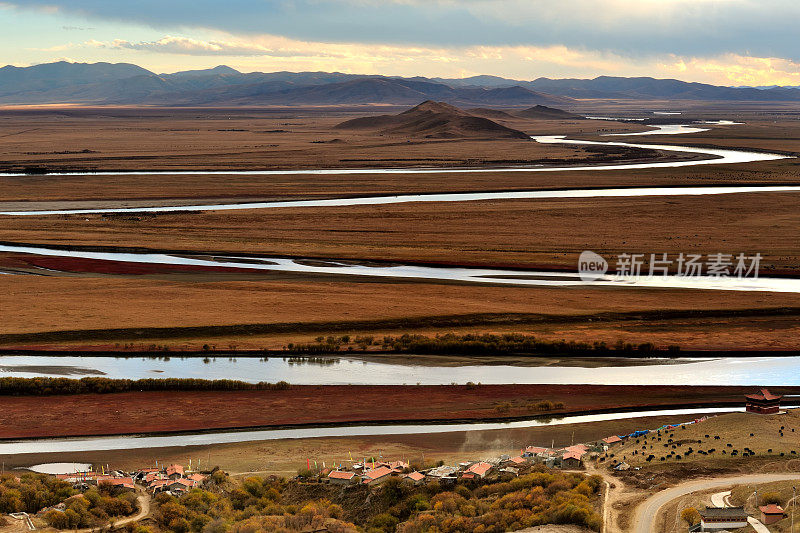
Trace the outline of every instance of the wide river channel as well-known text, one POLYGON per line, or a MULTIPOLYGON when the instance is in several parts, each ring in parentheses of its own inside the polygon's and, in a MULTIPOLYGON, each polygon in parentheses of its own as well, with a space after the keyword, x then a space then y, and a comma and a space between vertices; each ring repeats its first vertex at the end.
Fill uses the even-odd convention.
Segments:
MULTIPOLYGON (((329 356, 315 358, 253 357, 232 358, 222 355, 203 357, 181 357, 176 354, 167 358, 74 356, 0 356, 0 377, 71 377, 102 376, 116 379, 173 378, 229 379, 251 382, 272 382, 285 381, 297 385, 417 385, 437 385, 473 382, 487 384, 545 384, 668 385, 678 383, 688 385, 800 385, 800 357, 764 357, 663 360, 639 361, 632 366, 616 361, 604 363, 602 358, 583 360, 589 362, 587 367, 554 364, 550 361, 538 360, 543 366, 528 366, 499 362, 496 358, 479 365, 475 360, 456 366, 444 356, 438 365, 435 357, 424 357, 425 364, 414 364, 414 356, 409 356, 402 363, 329 356)), ((530 359, 529 364, 536 364, 537 359, 530 359)))

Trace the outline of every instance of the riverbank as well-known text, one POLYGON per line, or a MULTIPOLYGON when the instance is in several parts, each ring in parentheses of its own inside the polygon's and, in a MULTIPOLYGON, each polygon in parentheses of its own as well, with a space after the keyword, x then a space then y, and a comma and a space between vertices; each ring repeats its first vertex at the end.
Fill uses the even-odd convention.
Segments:
MULTIPOLYGON (((684 407, 742 406, 744 393, 753 392, 753 387, 626 386, 580 385, 468 385, 435 386, 293 386, 285 390, 229 391, 134 392, 53 396, 20 396, 3 398, 4 407, 0 416, 0 438, 6 439, 163 433, 249 428, 290 427, 333 424, 340 425, 388 422, 423 423, 466 421, 508 421, 541 416, 563 416, 568 414, 684 407)), ((777 387, 774 392, 784 394, 800 394, 800 387, 777 387)))
POLYGON ((449 464, 457 463, 467 456, 492 457, 518 451, 525 446, 534 445, 563 447, 575 442, 589 442, 613 434, 625 434, 643 428, 650 428, 688 420, 686 415, 672 415, 565 425, 478 431, 456 431, 447 433, 307 438, 247 442, 194 446, 187 440, 186 445, 136 449, 0 455, 7 468, 25 467, 41 463, 64 462, 82 462, 98 464, 111 464, 120 469, 133 469, 145 464, 186 462, 188 457, 201 460, 202 465, 214 465, 234 474, 270 474, 291 476, 306 465, 306 458, 333 464, 348 461, 350 453, 355 457, 397 457, 408 461, 425 459, 426 464, 442 460, 449 464))

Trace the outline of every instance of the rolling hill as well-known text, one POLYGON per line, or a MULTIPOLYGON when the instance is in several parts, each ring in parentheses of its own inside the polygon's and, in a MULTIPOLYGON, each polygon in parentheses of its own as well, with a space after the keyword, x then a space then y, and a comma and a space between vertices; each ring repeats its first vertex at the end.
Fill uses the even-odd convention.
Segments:
POLYGON ((427 101, 397 115, 383 115, 353 119, 337 125, 337 129, 368 131, 386 135, 434 138, 460 138, 464 137, 483 138, 506 138, 529 139, 528 135, 523 132, 506 127, 486 118, 473 115, 456 107, 443 102, 427 101))
POLYGON ((584 117, 560 109, 539 105, 514 113, 518 117, 533 119, 551 120, 558 119, 583 119, 584 117))

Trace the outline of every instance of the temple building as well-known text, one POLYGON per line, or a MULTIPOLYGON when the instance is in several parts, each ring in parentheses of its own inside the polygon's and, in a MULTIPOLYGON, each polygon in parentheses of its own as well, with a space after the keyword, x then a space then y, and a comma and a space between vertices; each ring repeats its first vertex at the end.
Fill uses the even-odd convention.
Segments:
POLYGON ((779 412, 780 408, 780 401, 783 396, 770 393, 768 389, 764 388, 757 393, 748 395, 746 395, 746 411, 748 412, 760 414, 774 414, 779 412))

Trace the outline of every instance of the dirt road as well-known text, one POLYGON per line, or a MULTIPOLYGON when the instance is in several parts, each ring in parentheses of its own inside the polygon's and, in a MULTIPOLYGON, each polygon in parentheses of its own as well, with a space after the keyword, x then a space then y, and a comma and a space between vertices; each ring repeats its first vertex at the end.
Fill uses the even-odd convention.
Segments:
POLYGON ((767 483, 780 481, 800 479, 800 473, 795 474, 762 474, 746 475, 696 480, 684 483, 655 494, 640 504, 636 509, 634 522, 635 526, 635 533, 652 533, 656 531, 656 518, 661 508, 674 499, 694 492, 747 483, 767 483))
MULTIPOLYGON (((125 525, 129 523, 138 521, 146 517, 150 514, 150 509, 151 497, 142 489, 137 487, 138 494, 137 499, 138 505, 140 510, 137 514, 132 516, 123 518, 112 522, 115 529, 125 525)), ((76 530, 76 533, 95 533, 107 529, 108 525, 98 527, 76 530)))

